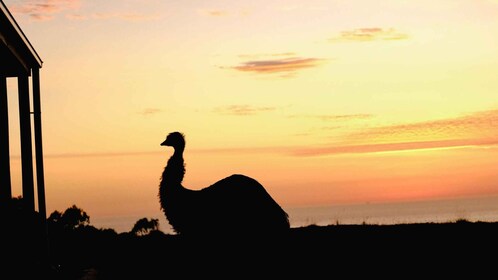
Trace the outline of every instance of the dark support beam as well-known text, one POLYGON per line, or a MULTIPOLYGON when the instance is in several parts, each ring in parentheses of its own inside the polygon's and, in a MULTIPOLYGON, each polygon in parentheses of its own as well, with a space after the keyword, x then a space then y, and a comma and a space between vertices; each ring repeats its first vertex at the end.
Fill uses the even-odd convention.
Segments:
POLYGON ((33 102, 34 128, 35 153, 36 157, 36 174, 37 182, 38 204, 38 209, 41 219, 43 231, 44 247, 43 251, 41 252, 42 256, 47 257, 49 256, 49 246, 46 208, 45 195, 44 173, 43 154, 42 135, 41 112, 40 83, 39 68, 33 68, 32 73, 33 102))
POLYGON ((44 220, 46 219, 45 189, 44 178, 44 172, 42 140, 41 108, 40 93, 40 86, 39 69, 34 67, 32 73, 33 101, 34 127, 35 150, 36 158, 36 175, 37 179, 38 201, 38 207, 39 213, 44 220))
POLYGON ((19 104, 20 133, 21 143, 21 155, 22 177, 22 188, 24 205, 28 211, 35 211, 34 190, 33 167, 33 161, 31 131, 30 105, 29 94, 29 77, 26 75, 20 75, 18 78, 19 104))
POLYGON ((8 107, 7 86, 7 78, 0 75, 0 204, 6 205, 4 204, 12 198, 11 184, 10 165, 9 129, 8 107))

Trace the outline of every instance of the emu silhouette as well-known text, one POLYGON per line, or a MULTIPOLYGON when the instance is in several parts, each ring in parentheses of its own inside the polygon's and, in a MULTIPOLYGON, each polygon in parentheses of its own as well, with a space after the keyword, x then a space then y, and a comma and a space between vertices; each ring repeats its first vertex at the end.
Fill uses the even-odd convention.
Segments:
POLYGON ((182 184, 185 173, 185 165, 183 155, 185 147, 185 139, 183 134, 179 132, 171 132, 161 144, 163 146, 170 146, 174 148, 174 152, 169 159, 160 179, 159 195, 160 205, 168 221, 176 233, 183 235, 219 234, 277 234, 285 232, 290 228, 288 215, 270 195, 260 183, 254 179, 244 175, 234 174, 200 190, 187 189, 182 184))

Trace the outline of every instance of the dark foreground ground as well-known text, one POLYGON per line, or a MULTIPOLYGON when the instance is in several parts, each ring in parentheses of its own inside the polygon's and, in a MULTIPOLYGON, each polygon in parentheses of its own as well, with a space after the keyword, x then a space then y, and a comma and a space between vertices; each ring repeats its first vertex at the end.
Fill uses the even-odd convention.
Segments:
POLYGON ((183 279, 195 277, 210 278, 250 279, 287 278, 305 277, 305 279, 334 278, 347 279, 363 277, 376 278, 390 275, 400 279, 424 278, 449 278, 454 277, 469 279, 496 278, 498 273, 498 223, 490 223, 459 221, 450 223, 434 224, 430 223, 394 225, 346 225, 312 226, 291 229, 288 235, 271 238, 239 237, 229 236, 221 237, 186 238, 176 235, 168 235, 158 232, 139 237, 129 234, 90 231, 51 241, 51 256, 47 263, 28 267, 12 263, 1 271, 6 275, 16 275, 0 279, 183 279))

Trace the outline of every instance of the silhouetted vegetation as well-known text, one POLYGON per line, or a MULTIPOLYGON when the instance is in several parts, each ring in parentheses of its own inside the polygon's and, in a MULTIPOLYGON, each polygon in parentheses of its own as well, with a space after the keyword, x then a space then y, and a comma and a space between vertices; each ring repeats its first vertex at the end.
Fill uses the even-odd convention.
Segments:
POLYGON ((86 212, 79 208, 75 204, 73 206, 65 210, 63 214, 58 211, 54 211, 48 218, 48 222, 55 227, 59 226, 60 227, 66 229, 73 230, 77 228, 86 226, 90 224, 90 217, 86 213, 86 212))
POLYGON ((158 219, 154 219, 142 218, 137 221, 133 227, 131 231, 131 233, 132 233, 138 236, 142 236, 150 234, 153 231, 155 231, 159 230, 159 221, 158 219))
POLYGON ((238 276, 261 278, 261 273, 283 277, 300 275, 309 279, 315 278, 325 273, 363 272, 392 271, 396 268, 414 271, 423 271, 427 269, 469 269, 478 266, 481 272, 490 266, 498 247, 498 223, 472 222, 462 219, 453 222, 391 225, 374 225, 370 224, 317 226, 313 225, 290 229, 289 234, 274 238, 265 239, 260 236, 204 236, 188 237, 175 234, 166 234, 159 230, 159 223, 157 219, 140 218, 129 232, 117 234, 114 229, 96 228, 90 224, 90 216, 74 204, 63 212, 53 211, 47 220, 50 249, 47 256, 43 254, 43 241, 39 237, 42 230, 37 213, 28 213, 22 209, 21 198, 15 198, 9 206, 2 206, 2 244, 7 244, 6 259, 2 263, 1 279, 81 279, 86 274, 93 273, 93 279, 165 279, 180 275, 184 278, 191 276, 209 276, 239 278, 238 276))

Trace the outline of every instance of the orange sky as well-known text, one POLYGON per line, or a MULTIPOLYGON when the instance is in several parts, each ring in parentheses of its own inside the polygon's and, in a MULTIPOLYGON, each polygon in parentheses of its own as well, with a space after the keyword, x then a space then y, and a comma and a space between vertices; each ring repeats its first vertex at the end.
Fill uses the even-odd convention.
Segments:
MULTIPOLYGON (((495 76, 498 71, 498 0, 399 1, 395 0, 307 1, 203 1, 119 0, 97 1, 75 0, 4 0, 6 4, 44 62, 41 71, 42 113, 46 177, 47 211, 63 210, 75 203, 93 216, 115 216, 137 213, 160 215, 157 196, 159 177, 171 150, 158 145, 170 131, 182 131, 187 137, 185 186, 200 188, 233 173, 243 173, 258 179, 284 207, 394 201, 402 201, 491 195, 498 194, 498 81, 495 76)), ((16 80, 8 79, 13 194, 21 194, 16 80)))

